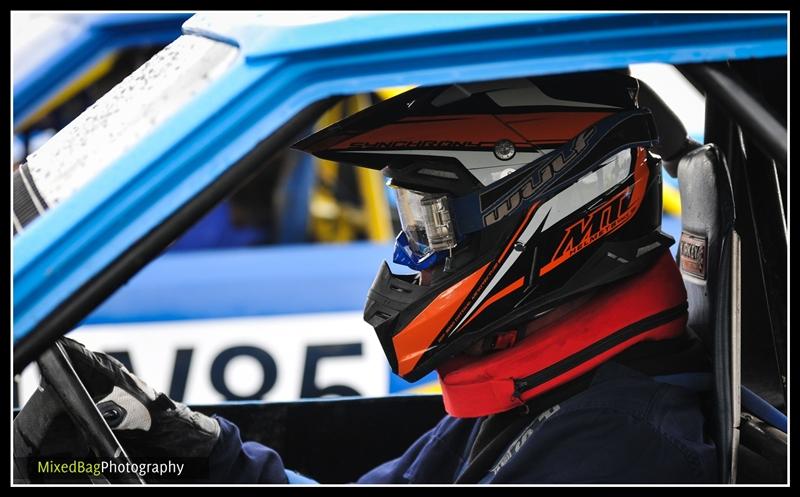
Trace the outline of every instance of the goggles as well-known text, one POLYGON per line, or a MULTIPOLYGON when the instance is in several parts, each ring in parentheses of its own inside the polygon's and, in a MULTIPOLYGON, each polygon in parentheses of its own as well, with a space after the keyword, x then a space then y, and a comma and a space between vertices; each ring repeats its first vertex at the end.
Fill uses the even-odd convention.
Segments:
POLYGON ((447 195, 423 193, 399 187, 392 186, 396 196, 396 202, 402 229, 396 240, 394 262, 405 265, 416 270, 427 269, 441 260, 443 253, 455 247, 457 243, 456 231, 447 195))

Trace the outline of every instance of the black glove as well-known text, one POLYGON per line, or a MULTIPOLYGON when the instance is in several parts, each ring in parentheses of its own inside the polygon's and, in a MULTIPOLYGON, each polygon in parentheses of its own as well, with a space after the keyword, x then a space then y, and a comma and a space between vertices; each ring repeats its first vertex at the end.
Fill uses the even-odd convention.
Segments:
POLYGON ((63 344, 73 366, 106 420, 131 457, 163 457, 204 458, 209 456, 219 436, 220 428, 217 420, 191 410, 184 404, 172 401, 169 397, 156 391, 130 372, 117 360, 103 353, 90 351, 78 342, 64 337, 63 344))

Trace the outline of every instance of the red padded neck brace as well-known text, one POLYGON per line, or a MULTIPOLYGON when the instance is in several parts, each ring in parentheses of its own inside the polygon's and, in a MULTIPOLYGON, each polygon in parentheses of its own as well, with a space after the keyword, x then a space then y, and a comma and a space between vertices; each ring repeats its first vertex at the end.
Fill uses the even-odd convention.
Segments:
POLYGON ((475 360, 460 356, 445 364, 438 370, 446 410, 451 416, 465 418, 485 416, 509 410, 539 395, 582 375, 635 344, 643 341, 673 338, 684 332, 687 315, 685 311, 686 293, 679 271, 669 252, 665 252, 647 272, 616 284, 600 293, 556 323, 537 330, 513 347, 475 360))

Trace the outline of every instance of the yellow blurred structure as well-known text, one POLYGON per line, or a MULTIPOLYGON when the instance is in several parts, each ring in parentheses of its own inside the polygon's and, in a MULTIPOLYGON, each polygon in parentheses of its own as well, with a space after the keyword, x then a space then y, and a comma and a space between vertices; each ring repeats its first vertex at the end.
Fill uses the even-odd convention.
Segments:
POLYGON ((385 100, 415 88, 415 86, 401 86, 378 89, 375 93, 379 96, 381 100, 385 100))
POLYGON ((440 384, 437 380, 413 388, 406 391, 400 393, 423 394, 441 394, 442 392, 440 384))
MULTIPOLYGON (((319 242, 345 242, 363 238, 378 242, 391 241, 394 237, 388 200, 383 178, 379 171, 365 168, 341 167, 338 163, 326 160, 316 159, 317 178, 311 195, 310 216, 310 228, 313 239, 319 242), (346 192, 342 185, 352 183, 356 185, 356 192, 346 192)), ((315 129, 321 129, 330 125, 371 105, 372 101, 369 95, 362 94, 350 97, 338 104, 322 116, 315 129)))
MULTIPOLYGON (((341 167, 338 163, 326 160, 316 159, 317 180, 311 196, 310 215, 310 228, 313 239, 320 242, 345 242, 363 238, 378 242, 388 242, 394 238, 391 216, 384 179, 379 171, 366 168, 341 167), (339 181, 346 181, 345 175, 354 175, 358 198, 343 198, 339 181)), ((373 104, 372 95, 360 94, 348 98, 324 114, 315 127, 316 130, 322 129, 373 104)), ((408 86, 382 89, 375 92, 376 96, 382 100, 397 95, 414 87, 408 86)))
POLYGON ((76 78, 60 92, 48 100, 19 125, 16 131, 24 130, 31 126, 42 119, 54 110, 107 74, 113 67, 118 57, 118 53, 112 53, 105 57, 76 78))
POLYGON ((663 200, 663 209, 664 213, 680 218, 681 212, 680 195, 678 189, 669 184, 665 183, 663 185, 663 192, 662 196, 663 200))

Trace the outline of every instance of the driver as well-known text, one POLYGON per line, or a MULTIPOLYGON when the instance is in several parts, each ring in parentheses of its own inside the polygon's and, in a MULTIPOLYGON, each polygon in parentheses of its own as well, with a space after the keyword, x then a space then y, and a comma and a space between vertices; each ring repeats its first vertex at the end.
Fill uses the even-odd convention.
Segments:
MULTIPOLYGON (((675 240, 661 232, 661 194, 660 159, 649 150, 659 140, 651 113, 637 105, 638 81, 620 72, 552 76, 414 89, 358 113, 299 142, 296 147, 323 158, 382 170, 396 195, 402 231, 397 235, 393 260, 413 270, 414 274, 394 274, 385 263, 379 270, 368 296, 363 317, 373 326, 394 372, 411 382, 436 369, 448 415, 398 457, 361 476, 359 483, 688 483, 717 481, 715 445, 705 436, 701 397, 696 392, 665 382, 665 376, 708 370, 701 345, 686 327, 687 305, 682 279, 668 248, 675 240)), ((71 342, 68 349, 79 374, 134 458, 156 454, 209 458, 208 481, 284 483, 307 480, 284 468, 279 454, 261 444, 242 441, 237 426, 221 417, 205 417, 153 390, 112 359, 71 342)))

